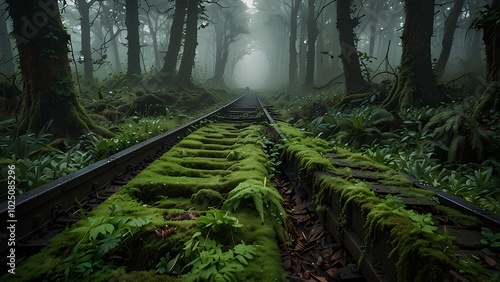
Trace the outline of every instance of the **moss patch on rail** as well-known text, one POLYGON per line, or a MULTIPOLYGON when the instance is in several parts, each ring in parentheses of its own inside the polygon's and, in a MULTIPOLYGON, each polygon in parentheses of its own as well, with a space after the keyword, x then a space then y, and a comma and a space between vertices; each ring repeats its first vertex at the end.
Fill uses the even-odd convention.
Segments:
MULTIPOLYGON (((314 137, 309 133, 295 128, 279 121, 278 125, 287 139, 284 149, 286 160, 297 168, 300 176, 315 180, 313 186, 314 194, 313 198, 320 212, 332 208, 334 204, 340 206, 340 228, 350 228, 348 211, 359 210, 365 222, 364 230, 365 244, 369 250, 374 238, 388 234, 390 243, 393 248, 389 256, 396 259, 397 280, 410 281, 415 279, 421 281, 443 281, 450 269, 475 281, 488 281, 491 274, 482 266, 466 258, 453 255, 451 251, 458 248, 454 239, 446 234, 438 234, 430 213, 426 213, 414 207, 408 207, 402 202, 406 198, 411 198, 431 208, 438 205, 433 192, 414 187, 412 183, 395 171, 361 154, 352 152, 345 148, 336 147, 324 140, 314 137), (367 186, 375 184, 397 187, 399 194, 392 196, 379 196, 367 186)), ((458 216, 459 212, 438 207, 439 212, 449 212, 457 221, 463 221, 464 225, 478 229, 480 225, 472 220, 458 216)))
POLYGON ((267 157, 259 145, 262 140, 259 126, 250 126, 240 130, 231 124, 211 124, 195 131, 152 164, 124 187, 125 191, 145 203, 155 201, 160 197, 180 197, 189 198, 201 189, 211 189, 223 194, 228 192, 241 182, 250 179, 262 180, 267 174, 268 162, 267 157))
MULTIPOLYGON (((113 253, 115 264, 99 266, 85 274, 82 278, 91 281, 186 281, 181 277, 157 274, 157 264, 169 252, 174 256, 183 252, 184 244, 201 228, 200 223, 193 219, 203 214, 208 207, 221 207, 225 194, 243 182, 260 183, 268 176, 268 157, 262 150, 261 126, 251 126, 243 128, 230 124, 212 124, 199 129, 175 146, 102 204, 85 216, 89 218, 143 218, 149 223, 142 228, 136 239, 122 243, 126 246, 113 253), (190 214, 192 218, 179 218, 183 214, 190 214)), ((234 242, 244 242, 255 247, 254 256, 237 276, 240 281, 284 281, 284 273, 276 241, 277 236, 273 222, 269 221, 262 222, 260 215, 256 210, 242 205, 231 215, 237 218, 242 226, 234 235, 234 242)), ((19 281, 66 280, 65 273, 68 267, 66 260, 81 238, 74 230, 88 224, 88 220, 81 220, 54 238, 51 244, 16 268, 16 276, 7 276, 3 278, 19 281)), ((102 224, 102 232, 108 232, 109 225, 102 224)))

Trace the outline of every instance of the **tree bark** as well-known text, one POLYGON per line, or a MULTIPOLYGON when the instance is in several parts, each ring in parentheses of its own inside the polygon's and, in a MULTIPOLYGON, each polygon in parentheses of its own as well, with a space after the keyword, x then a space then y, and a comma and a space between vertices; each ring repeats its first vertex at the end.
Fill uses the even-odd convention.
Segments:
POLYGON ((306 20, 307 16, 307 12, 305 8, 302 8, 300 12, 301 12, 300 19, 300 27, 299 50, 299 81, 303 81, 305 79, 306 69, 307 47, 307 45, 303 42, 306 42, 307 38, 307 22, 306 20))
POLYGON ((337 0, 337 26, 339 33, 339 39, 341 50, 341 58, 344 70, 345 86, 347 93, 360 93, 367 89, 367 83, 362 76, 358 53, 355 40, 354 29, 359 23, 359 19, 351 17, 351 0, 337 0))
POLYGON ((119 54, 118 41, 118 33, 122 32, 119 28, 116 32, 114 29, 114 25, 113 20, 115 20, 114 14, 115 16, 116 12, 109 13, 109 7, 104 6, 102 10, 101 18, 100 20, 102 25, 104 29, 109 31, 111 40, 110 42, 111 46, 112 55, 114 63, 113 64, 114 68, 112 69, 116 72, 121 72, 122 68, 119 54))
POLYGON ((139 29, 140 21, 139 23, 138 0, 126 0, 126 17, 125 22, 127 29, 128 53, 128 65, 126 77, 128 79, 136 79, 141 76, 140 55, 140 46, 139 29))
POLYGON ((88 116, 79 103, 71 77, 70 63, 68 57, 68 49, 67 45, 70 37, 62 25, 57 0, 26 0, 22 1, 16 0, 8 0, 8 9, 13 22, 13 34, 17 41, 19 56, 20 67, 24 83, 23 106, 18 125, 18 134, 23 134, 27 132, 38 132, 48 121, 53 120, 51 131, 56 137, 64 136, 75 142, 83 134, 93 131, 104 136, 112 136, 110 132, 97 126, 88 116))
POLYGON ((158 45, 157 34, 157 25, 158 19, 156 19, 153 24, 153 22, 150 17, 148 13, 147 15, 147 19, 150 33, 152 41, 153 47, 153 51, 155 58, 155 69, 156 71, 160 69, 161 62, 158 45))
POLYGON ((492 4, 486 12, 481 17, 476 24, 476 27, 483 29, 483 40, 485 44, 486 62, 486 83, 487 89, 482 95, 480 99, 473 109, 472 118, 477 121, 481 121, 482 116, 500 111, 500 56, 497 54, 500 47, 500 35, 498 31, 500 30, 500 0, 493 0, 492 4))
POLYGON ((176 68, 181 45, 186 12, 186 4, 184 0, 176 0, 175 5, 175 9, 169 37, 169 42, 162 69, 161 68, 162 75, 162 79, 161 84, 164 85, 168 84, 172 77, 174 77, 176 73, 176 68))
POLYGON ((184 44, 184 50, 183 54, 179 68, 179 72, 177 76, 177 81, 180 87, 191 88, 194 86, 192 80, 192 69, 193 69, 196 52, 197 42, 197 32, 198 28, 197 25, 199 13, 198 6, 198 0, 189 0, 188 5, 187 11, 186 26, 186 32, 184 44))
POLYGON ((382 1, 375 1, 373 8, 369 16, 369 28, 370 32, 369 49, 368 54, 370 57, 374 57, 375 41, 376 43, 377 33, 377 29, 379 21, 378 16, 380 16, 379 12, 382 8, 382 5, 386 2, 382 1))
POLYGON ((289 72, 288 76, 289 82, 289 88, 292 89, 296 86, 297 80, 297 69, 298 65, 297 60, 297 52, 296 48, 297 34, 297 21, 298 13, 302 0, 292 0, 291 12, 290 21, 290 27, 289 50, 289 72))
POLYGON ((453 42, 453 38, 457 23, 458 17, 460 16, 462 9, 465 0, 456 0, 454 6, 446 20, 444 34, 442 40, 442 49, 435 68, 435 74, 438 80, 441 78, 444 72, 450 53, 453 42))
POLYGON ((314 0, 308 0, 307 30, 308 35, 307 40, 307 48, 306 71, 304 85, 303 85, 305 89, 309 89, 313 87, 314 80, 315 60, 316 44, 316 40, 318 35, 318 31, 317 24, 315 16, 315 5, 314 0))
POLYGON ((3 74, 7 76, 11 76, 15 70, 14 65, 14 61, 11 43, 10 44, 8 33, 6 21, 6 16, 5 18, 3 10, 0 14, 0 58, 2 65, 0 69, 3 74))
POLYGON ((84 77, 84 82, 89 83, 93 81, 93 61, 91 49, 91 35, 90 12, 90 8, 96 0, 93 0, 87 3, 87 0, 79 0, 75 3, 77 4, 77 8, 80 14, 81 36, 81 56, 83 57, 84 77))
POLYGON ((437 88, 435 79, 432 70, 430 44, 433 31, 434 7, 434 0, 405 0, 405 20, 402 38, 402 55, 398 77, 387 98, 383 101, 382 106, 389 110, 398 110, 403 111, 409 108, 425 106, 437 107, 442 100, 442 97, 437 88))
MULTIPOLYGON (((482 30, 478 30, 470 29, 466 34, 465 40, 466 44, 465 53, 466 51, 466 57, 465 61, 467 68, 468 72, 477 72, 484 71, 485 67, 484 61, 482 57, 483 50, 482 41, 482 30)), ((479 8, 478 6, 482 5, 482 2, 478 0, 474 1, 470 0, 467 3, 470 14, 471 22, 470 20, 469 26, 473 24, 475 19, 479 17, 479 8)))
POLYGON ((209 86, 224 86, 224 82, 223 77, 229 51, 229 44, 226 43, 227 39, 227 35, 229 26, 227 22, 228 19, 222 15, 219 7, 215 7, 216 10, 213 12, 214 19, 218 22, 214 24, 215 38, 215 58, 214 75, 209 81, 209 86))
POLYGON ((328 19, 325 19, 325 11, 320 15, 320 19, 318 25, 317 47, 316 61, 315 65, 316 69, 316 81, 322 84, 326 81, 330 79, 330 75, 327 71, 326 66, 327 65, 324 60, 325 56, 323 53, 326 51, 325 40, 325 26, 323 23, 328 19))

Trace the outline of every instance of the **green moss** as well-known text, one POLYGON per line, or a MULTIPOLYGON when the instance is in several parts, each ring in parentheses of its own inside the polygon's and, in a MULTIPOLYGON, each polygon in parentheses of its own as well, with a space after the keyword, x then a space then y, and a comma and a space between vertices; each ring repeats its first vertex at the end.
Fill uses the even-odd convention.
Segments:
MULTIPOLYGON (((299 172, 302 177, 307 176, 314 170, 328 170, 332 172, 317 175, 312 189, 315 189, 313 198, 319 211, 327 209, 334 205, 340 206, 340 217, 349 220, 346 213, 348 208, 360 211, 365 219, 365 245, 370 246, 371 242, 378 240, 386 240, 382 237, 390 236, 389 242, 393 247, 390 256, 396 259, 397 279, 401 281, 411 281, 415 279, 419 281, 440 281, 451 268, 463 275, 485 280, 485 269, 481 267, 463 267, 460 259, 454 256, 445 254, 445 250, 456 248, 440 234, 421 230, 410 212, 404 209, 403 204, 393 200, 380 198, 368 188, 364 182, 352 177, 353 172, 350 167, 332 167, 333 162, 324 157, 325 153, 353 164, 353 168, 368 170, 377 184, 400 187, 400 193, 397 197, 417 199, 420 203, 424 203, 445 210, 434 201, 435 192, 413 187, 412 183, 397 172, 383 165, 377 163, 362 154, 354 153, 347 149, 339 148, 333 148, 323 142, 318 142, 308 134, 280 122, 280 127, 288 139, 284 148, 287 161, 299 167, 299 172), (338 202, 331 202, 336 198, 338 202)), ((473 222, 467 222, 467 217, 461 218, 456 212, 451 214, 459 221, 463 221, 467 226, 471 226, 473 222)))
POLYGON ((235 234, 235 242, 243 241, 247 244, 253 244, 257 248, 254 259, 249 261, 249 265, 245 267, 244 271, 238 274, 239 281, 286 281, 281 259, 280 254, 276 240, 276 235, 270 220, 262 223, 256 209, 242 209, 237 212, 233 213, 239 220, 243 226, 241 230, 235 234))
POLYGON ((390 170, 390 168, 384 165, 374 161, 366 155, 358 153, 350 153, 348 156, 347 160, 352 162, 359 166, 363 167, 367 167, 373 170, 386 171, 390 170))
POLYGON ((479 219, 475 217, 468 215, 454 209, 441 205, 437 205, 433 208, 439 211, 445 213, 448 217, 450 221, 452 221, 455 225, 470 228, 475 228, 480 229, 478 228, 482 225, 479 219))
POLYGON ((267 176, 268 164, 267 157, 259 144, 261 126, 252 126, 243 130, 238 130, 234 124, 212 124, 194 131, 187 139, 183 140, 128 183, 124 189, 141 201, 147 203, 157 201, 161 196, 189 198, 201 189, 211 189, 223 194, 228 192, 241 182, 247 179, 262 179, 267 176), (206 145, 207 136, 213 136, 221 137, 228 143, 234 143, 230 150, 222 149, 221 145, 206 145), (230 142, 228 136, 241 136, 241 138, 235 138, 230 142), (233 158, 227 157, 231 153, 233 158))
MULTIPOLYGON (((229 124, 211 124, 198 130, 175 146, 107 200, 87 215, 91 217, 109 215, 113 205, 122 207, 119 214, 135 217, 144 217, 151 219, 151 223, 144 228, 139 240, 134 241, 127 247, 129 253, 124 254, 124 265, 120 265, 115 268, 97 272, 88 278, 94 281, 126 281, 130 280, 153 281, 174 281, 178 279, 165 276, 155 275, 154 270, 157 263, 168 251, 174 254, 181 252, 185 242, 191 238, 192 234, 200 229, 200 224, 193 220, 174 221, 168 220, 166 216, 182 213, 191 208, 190 198, 194 194, 193 203, 202 205, 216 205, 222 201, 222 195, 228 192, 242 182, 252 180, 261 182, 268 174, 269 161, 261 146, 261 126, 252 126, 242 129, 239 125, 229 124), (164 238, 157 237, 156 229, 163 229, 166 225, 176 227, 176 232, 164 238), (230 152, 234 158, 227 158, 230 152), (224 144, 231 144, 230 149, 224 144)), ((261 225, 261 221, 257 214, 248 215, 244 212, 240 214, 247 227, 246 231, 240 234, 237 241, 241 240, 258 245, 258 254, 243 275, 245 281, 262 281, 272 277, 280 280, 284 275, 272 225, 268 224, 261 225)), ((76 245, 78 235, 67 230, 55 237, 52 244, 19 266, 21 281, 37 281, 45 279, 49 280, 64 271, 64 255, 76 245)), ((73 228, 83 224, 78 221, 73 228)))
POLYGON ((296 164, 300 169, 304 171, 308 174, 316 170, 329 170, 333 169, 333 166, 328 159, 324 158, 317 150, 310 147, 305 144, 298 142, 293 141, 285 143, 284 150, 285 154, 288 161, 296 164))
POLYGON ((121 268, 119 269, 108 273, 104 276, 102 281, 117 282, 134 282, 138 281, 151 282, 172 282, 181 281, 181 279, 176 277, 172 277, 167 275, 160 275, 156 274, 154 270, 148 271, 138 271, 126 272, 121 268))
POLYGON ((191 199, 192 203, 198 206, 201 210, 205 210, 206 209, 210 206, 211 207, 215 207, 219 206, 222 202, 223 198, 221 194, 219 192, 209 189, 201 189, 195 194, 191 197, 191 199))
POLYGON ((191 205, 191 203, 190 199, 184 198, 176 198, 164 197, 160 197, 159 200, 154 203, 153 206, 158 208, 165 209, 171 209, 175 208, 185 210, 189 209, 191 205))
POLYGON ((300 130, 293 126, 287 123, 278 121, 277 124, 279 127, 282 133, 289 139, 299 139, 314 136, 311 132, 300 130))

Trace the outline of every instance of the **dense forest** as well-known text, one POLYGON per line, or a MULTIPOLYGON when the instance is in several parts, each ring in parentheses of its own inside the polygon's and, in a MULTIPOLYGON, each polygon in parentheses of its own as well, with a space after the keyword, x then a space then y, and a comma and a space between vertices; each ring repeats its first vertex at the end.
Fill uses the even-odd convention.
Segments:
POLYGON ((0 0, 0 135, 1 181, 6 182, 7 164, 15 163, 20 175, 19 193, 75 171, 124 148, 143 141, 235 98, 249 87, 279 108, 284 119, 300 128, 306 128, 335 145, 349 147, 438 188, 460 196, 489 210, 499 212, 500 138, 499 50, 500 0, 444 0, 252 0, 141 0, 0 0))

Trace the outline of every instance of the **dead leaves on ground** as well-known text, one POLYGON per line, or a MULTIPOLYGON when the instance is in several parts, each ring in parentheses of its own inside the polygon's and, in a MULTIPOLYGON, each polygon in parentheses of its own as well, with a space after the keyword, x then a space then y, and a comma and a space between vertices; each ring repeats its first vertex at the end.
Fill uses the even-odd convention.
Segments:
POLYGON ((283 203, 284 208, 289 211, 288 216, 288 222, 286 227, 289 237, 285 243, 280 246, 282 254, 283 266, 290 281, 332 281, 339 280, 338 273, 338 269, 348 266, 351 262, 348 258, 345 250, 340 244, 336 243, 329 233, 323 226, 308 203, 299 195, 294 193, 290 184, 282 181, 276 181, 276 186, 280 188, 280 192, 284 200, 283 203))
POLYGON ((161 238, 164 239, 172 234, 176 232, 176 230, 177 230, 175 226, 170 226, 166 225, 162 228, 159 228, 155 230, 155 232, 156 236, 161 238))

